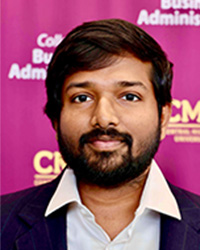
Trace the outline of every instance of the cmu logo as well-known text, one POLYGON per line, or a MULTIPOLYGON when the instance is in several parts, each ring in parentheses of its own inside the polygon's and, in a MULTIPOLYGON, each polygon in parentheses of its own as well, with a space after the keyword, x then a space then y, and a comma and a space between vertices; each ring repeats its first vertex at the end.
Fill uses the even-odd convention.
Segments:
POLYGON ((167 135, 169 136, 173 136, 173 138, 174 142, 179 143, 200 143, 200 101, 197 101, 195 105, 193 107, 191 104, 188 100, 181 100, 174 99, 172 103, 173 110, 169 125, 168 124, 167 135))
POLYGON ((41 150, 35 154, 33 161, 33 165, 36 172, 36 173, 34 176, 34 185, 39 185, 50 181, 56 177, 62 170, 66 165, 59 152, 55 151, 56 152, 52 152, 48 150, 41 150))
POLYGON ((188 100, 183 100, 181 101, 174 99, 172 103, 173 107, 173 110, 175 110, 179 112, 175 114, 172 114, 172 116, 170 120, 171 123, 179 123, 179 122, 183 123, 187 123, 193 121, 194 122, 200 123, 200 102, 199 100, 193 108, 188 100))

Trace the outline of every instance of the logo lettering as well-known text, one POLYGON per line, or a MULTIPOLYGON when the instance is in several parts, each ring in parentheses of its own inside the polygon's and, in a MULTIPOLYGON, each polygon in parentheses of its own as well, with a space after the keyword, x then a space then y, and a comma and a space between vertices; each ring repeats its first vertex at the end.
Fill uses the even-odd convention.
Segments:
POLYGON ((37 44, 41 47, 43 48, 46 47, 48 48, 55 47, 60 43, 63 38, 64 37, 60 34, 55 34, 54 37, 50 36, 49 37, 47 33, 43 33, 39 35, 37 39, 37 44))
POLYGON ((33 164, 36 171, 41 174, 59 174, 61 171, 66 165, 59 152, 53 152, 46 150, 41 150, 43 151, 39 151, 35 156, 33 160, 33 164), (42 160, 44 160, 48 162, 47 164, 42 164, 42 160), (46 165, 48 166, 45 166, 46 165))
POLYGON ((181 109, 180 112, 170 118, 170 122, 173 123, 179 123, 177 122, 187 123, 190 121, 195 121, 199 123, 200 123, 200 101, 198 101, 194 107, 195 108, 193 108, 188 100, 183 100, 181 101, 174 99, 172 103, 173 107, 179 110, 180 109, 181 109))

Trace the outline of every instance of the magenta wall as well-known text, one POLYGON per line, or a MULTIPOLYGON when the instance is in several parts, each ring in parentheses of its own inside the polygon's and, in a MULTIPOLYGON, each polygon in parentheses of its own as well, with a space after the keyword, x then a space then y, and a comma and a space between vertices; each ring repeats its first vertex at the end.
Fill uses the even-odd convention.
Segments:
POLYGON ((172 118, 169 125, 167 138, 162 142, 156 158, 168 180, 181 187, 194 192, 200 194, 200 156, 200 90, 199 86, 200 70, 200 48, 199 44, 200 38, 200 5, 197 0, 184 1, 160 0, 122 0, 39 0, 30 1, 22 0, 2 0, 2 58, 1 71, 2 75, 1 136, 1 176, 2 180, 1 193, 12 192, 48 181, 56 176, 64 166, 58 152, 55 134, 47 117, 42 113, 46 100, 44 84, 46 66, 56 45, 69 30, 85 21, 107 18, 122 18, 139 25, 156 39, 167 53, 170 60, 174 62, 174 79, 172 92, 174 101, 172 118))

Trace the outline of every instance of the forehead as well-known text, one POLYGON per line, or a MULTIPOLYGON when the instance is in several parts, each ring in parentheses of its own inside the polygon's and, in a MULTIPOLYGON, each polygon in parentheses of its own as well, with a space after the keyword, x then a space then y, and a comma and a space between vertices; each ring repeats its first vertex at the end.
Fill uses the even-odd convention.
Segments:
POLYGON ((152 90, 153 88, 151 81, 152 64, 149 62, 143 62, 136 58, 132 56, 128 56, 124 57, 116 56, 114 63, 107 67, 101 69, 90 71, 79 71, 66 78, 63 86, 65 90, 75 87, 79 86, 83 86, 93 88, 101 88, 105 90, 117 87, 119 82, 139 82, 143 85, 148 89, 152 90), (89 84, 80 84, 87 82, 89 84))

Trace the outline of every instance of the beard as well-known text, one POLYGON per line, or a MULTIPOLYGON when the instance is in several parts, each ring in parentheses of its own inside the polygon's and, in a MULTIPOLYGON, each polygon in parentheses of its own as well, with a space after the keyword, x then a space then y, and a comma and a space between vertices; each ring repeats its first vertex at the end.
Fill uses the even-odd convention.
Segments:
POLYGON ((158 126, 152 134, 137 146, 137 154, 135 157, 132 152, 133 140, 130 134, 118 132, 116 129, 111 128, 107 130, 99 129, 92 130, 91 132, 84 134, 80 137, 78 149, 71 143, 67 137, 61 133, 60 129, 58 129, 58 140, 59 148, 63 158, 68 165, 73 170, 78 182, 82 182, 106 188, 111 188, 120 186, 137 179, 148 167, 150 165, 153 158, 158 149, 160 141, 160 121, 158 126), (124 145, 121 150, 99 152, 91 149, 88 145, 92 140, 99 138, 104 135, 106 135, 113 139, 120 140, 124 145))

